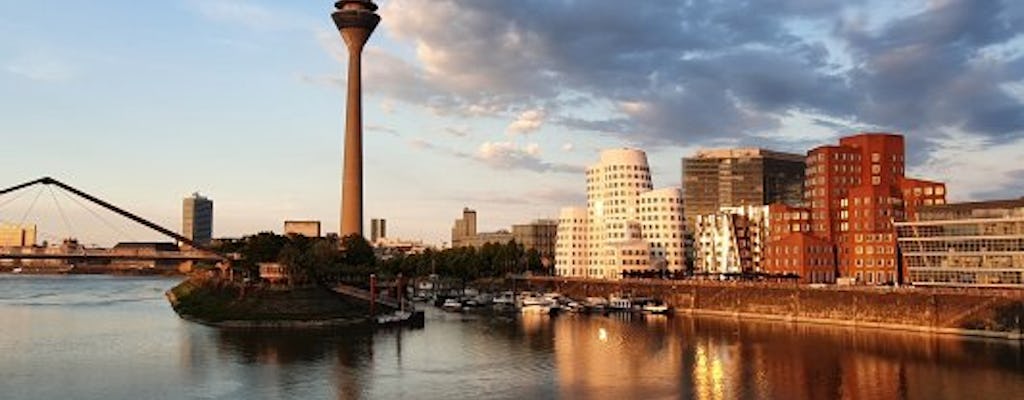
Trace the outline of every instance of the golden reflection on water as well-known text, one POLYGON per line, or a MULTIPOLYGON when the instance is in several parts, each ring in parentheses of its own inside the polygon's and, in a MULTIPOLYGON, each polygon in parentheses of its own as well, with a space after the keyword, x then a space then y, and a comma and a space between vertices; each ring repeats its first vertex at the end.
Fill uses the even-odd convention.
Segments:
POLYGON ((1024 365, 1024 349, 1006 343, 883 331, 707 318, 612 316, 563 316, 552 319, 555 365, 560 398, 688 398, 704 400, 719 400, 739 398, 816 399, 987 398, 1013 398, 1001 394, 1024 392, 1024 371, 1006 367, 1024 365), (986 382, 982 385, 957 385, 961 382, 986 382))

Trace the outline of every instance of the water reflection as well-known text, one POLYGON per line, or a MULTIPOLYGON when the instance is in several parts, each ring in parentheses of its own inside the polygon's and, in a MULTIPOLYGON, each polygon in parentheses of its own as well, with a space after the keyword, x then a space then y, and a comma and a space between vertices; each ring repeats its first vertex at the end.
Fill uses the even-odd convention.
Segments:
POLYGON ((853 399, 1016 398, 1024 389, 1024 353, 1018 344, 869 330, 678 316, 600 315, 518 316, 451 314, 429 309, 426 329, 367 332, 341 330, 300 333, 221 331, 178 320, 159 295, 172 281, 83 278, 38 278, 0 279, 3 295, 0 299, 0 397, 7 399, 67 398, 86 399, 185 398, 224 399, 334 398, 339 399, 380 398, 594 399, 659 398, 712 399, 853 399))

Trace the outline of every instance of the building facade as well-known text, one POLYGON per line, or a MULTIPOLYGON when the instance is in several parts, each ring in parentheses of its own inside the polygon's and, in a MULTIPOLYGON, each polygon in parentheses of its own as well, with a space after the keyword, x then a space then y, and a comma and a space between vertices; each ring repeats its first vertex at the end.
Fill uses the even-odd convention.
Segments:
POLYGON ((922 206, 913 221, 896 223, 898 240, 902 255, 905 279, 907 283, 917 286, 942 286, 1024 288, 1024 197, 1023 199, 922 206))
POLYGON ((209 245, 212 239, 213 225, 213 201, 196 193, 191 196, 183 199, 183 210, 182 235, 200 245, 209 245))
POLYGON ((320 221, 284 221, 284 231, 285 235, 300 235, 311 238, 316 238, 322 236, 320 221))
POLYGON ((464 208, 461 218, 455 220, 451 235, 451 243, 452 247, 465 247, 470 246, 477 234, 477 215, 476 211, 468 208, 464 208))
POLYGON ((684 243, 685 221, 683 217, 682 194, 679 188, 653 190, 646 153, 635 149, 612 149, 601 152, 599 162, 586 169, 587 206, 585 210, 580 208, 566 208, 561 211, 556 244, 555 270, 557 275, 612 279, 617 279, 637 273, 675 272, 683 269, 685 264, 684 243))
POLYGON ((512 226, 512 236, 516 243, 522 245, 525 251, 533 250, 537 251, 542 260, 547 260, 548 266, 553 262, 555 254, 555 242, 557 234, 558 222, 554 220, 546 219, 540 219, 527 224, 517 224, 512 226))
POLYGON ((717 213, 697 216, 694 225, 694 243, 695 249, 694 272, 704 274, 724 274, 757 273, 763 272, 763 255, 764 245, 770 233, 770 206, 744 206, 742 207, 724 207, 717 213))
POLYGON ((385 219, 371 219, 371 236, 370 243, 376 243, 381 239, 387 237, 387 225, 385 219))
POLYGON ((810 218, 798 225, 809 226, 810 231, 790 232, 785 234, 799 236, 807 234, 823 241, 818 243, 806 238, 773 237, 772 240, 780 240, 781 251, 770 251, 771 268, 802 263, 798 260, 815 259, 815 263, 828 261, 820 251, 814 256, 804 253, 809 248, 817 249, 825 244, 832 246, 835 260, 828 265, 799 265, 811 272, 826 273, 828 269, 834 270, 833 277, 848 278, 859 283, 872 284, 890 284, 900 280, 894 223, 911 219, 920 205, 945 203, 945 184, 904 177, 904 138, 900 135, 885 133, 864 133, 841 138, 838 145, 820 146, 808 152, 805 191, 805 201, 810 218), (799 246, 799 252, 791 252, 799 246))
POLYGON ((31 247, 36 245, 37 241, 37 229, 35 225, 17 225, 4 223, 0 225, 0 247, 31 247))
POLYGON ((686 207, 685 216, 688 222, 695 222, 697 216, 716 214, 723 207, 758 206, 776 203, 799 205, 803 202, 803 187, 805 179, 805 159, 803 155, 778 152, 756 148, 741 148, 737 149, 720 149, 699 151, 695 156, 683 159, 683 181, 684 203, 686 207))

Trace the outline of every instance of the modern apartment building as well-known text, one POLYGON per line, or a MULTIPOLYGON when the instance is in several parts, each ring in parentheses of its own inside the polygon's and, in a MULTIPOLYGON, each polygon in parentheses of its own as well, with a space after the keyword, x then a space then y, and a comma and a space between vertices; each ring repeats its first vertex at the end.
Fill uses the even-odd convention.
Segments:
POLYGON ((704 274, 723 274, 756 273, 762 272, 763 249, 770 233, 769 206, 743 206, 741 207, 722 207, 717 213, 696 216, 694 235, 695 256, 694 261, 694 272, 704 274))
POLYGON ((769 208, 770 221, 768 238, 763 248, 763 272, 772 275, 787 275, 796 276, 801 283, 834 283, 837 278, 835 252, 833 244, 812 234, 810 209, 806 207, 794 207, 783 204, 771 204, 769 208))
MULTIPOLYGON (((769 251, 769 257, 772 267, 802 263, 799 259, 808 259, 807 248, 819 250, 821 246, 832 246, 836 261, 829 266, 814 266, 821 272, 830 267, 835 271, 835 276, 851 278, 861 283, 874 284, 892 283, 899 280, 894 222, 905 221, 912 218, 918 207, 928 204, 945 204, 945 184, 904 177, 904 138, 900 135, 884 133, 863 133, 853 136, 841 138, 838 145, 817 147, 808 153, 805 189, 805 201, 808 206, 810 230, 807 234, 821 240, 775 237, 784 251, 769 251)), ((824 262, 827 251, 810 258, 824 262)), ((789 234, 800 236, 805 232, 789 234)))
POLYGON ((566 208, 561 211, 556 246, 556 274, 564 276, 578 276, 609 279, 619 279, 628 274, 661 271, 679 271, 685 266, 682 194, 679 188, 653 190, 646 153, 635 149, 612 149, 601 152, 599 162, 586 169, 587 205, 585 210, 578 208, 566 208))
POLYGON ((922 205, 913 221, 896 223, 898 240, 903 260, 905 282, 917 286, 944 286, 1024 288, 1024 197, 1022 199, 934 205, 922 205))
POLYGON ((200 245, 207 245, 211 242, 213 227, 213 201, 196 193, 191 196, 183 199, 183 204, 182 235, 200 245))

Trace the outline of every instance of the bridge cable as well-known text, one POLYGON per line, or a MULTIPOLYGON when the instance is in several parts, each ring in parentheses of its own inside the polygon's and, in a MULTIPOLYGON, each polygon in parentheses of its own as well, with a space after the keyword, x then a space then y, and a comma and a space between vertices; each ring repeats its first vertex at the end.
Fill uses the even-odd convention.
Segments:
POLYGON ((138 241, 134 236, 119 228, 105 219, 100 215, 90 208, 85 205, 80 201, 63 190, 59 191, 66 197, 70 199, 102 222, 107 228, 112 230, 115 234, 122 235, 133 241, 138 241))
POLYGON ((66 228, 67 232, 69 238, 76 236, 74 230, 71 225, 53 190, 52 186, 46 186, 49 190, 52 199, 59 213, 62 218, 66 228))
POLYGON ((20 191, 14 196, 13 196, 7 200, 2 202, 0 202, 0 208, 2 208, 11 203, 19 199, 31 191, 20 191))
POLYGON ((19 224, 20 225, 24 225, 24 224, 37 202, 42 193, 42 188, 38 188, 36 195, 29 207, 23 215, 19 224))

